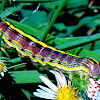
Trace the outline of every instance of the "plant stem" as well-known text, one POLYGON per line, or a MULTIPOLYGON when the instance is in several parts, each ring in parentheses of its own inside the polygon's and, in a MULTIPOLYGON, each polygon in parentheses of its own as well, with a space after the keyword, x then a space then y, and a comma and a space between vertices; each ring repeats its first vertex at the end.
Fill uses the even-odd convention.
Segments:
POLYGON ((70 0, 62 0, 62 1, 55 14, 51 20, 51 21, 48 26, 45 32, 44 33, 43 38, 42 36, 41 41, 43 41, 48 33, 52 27, 59 14, 65 3, 69 1, 70 0))

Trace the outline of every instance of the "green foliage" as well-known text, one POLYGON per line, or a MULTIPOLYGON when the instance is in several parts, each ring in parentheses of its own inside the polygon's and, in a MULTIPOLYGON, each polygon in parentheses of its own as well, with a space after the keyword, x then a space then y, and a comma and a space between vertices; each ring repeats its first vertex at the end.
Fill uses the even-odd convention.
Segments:
POLYGON ((35 70, 33 71, 11 71, 7 73, 11 74, 12 77, 14 77, 14 81, 18 84, 22 84, 31 83, 42 83, 42 82, 39 77, 40 75, 47 76, 39 73, 35 70))
MULTIPOLYGON (((6 2, 6 0, 0 4, 1 11, 0 15, 1 19, 4 18, 14 25, 18 28, 19 28, 28 34, 32 35, 43 41, 49 45, 53 46, 66 52, 77 55, 83 57, 91 57, 99 61, 100 63, 100 15, 99 13, 100 7, 95 3, 89 7, 89 1, 87 0, 69 0, 69 2, 66 2, 66 0, 51 0, 54 2, 45 2, 50 0, 30 0, 28 3, 28 0, 18 0, 18 4, 17 2, 6 2), (34 1, 34 3, 30 2, 31 1, 34 1)), ((37 83, 41 83, 42 84, 41 80, 39 78, 40 75, 48 76, 52 76, 51 75, 48 70, 48 66, 47 68, 46 65, 44 71, 40 64, 33 64, 28 57, 19 57, 17 52, 16 49, 12 48, 7 48, 1 36, 0 38, 2 50, 0 52, 0 59, 5 61, 3 61, 8 68, 8 73, 9 75, 5 75, 6 80, 11 81, 8 77, 10 74, 10 78, 12 79, 11 84, 13 86, 20 85, 21 92, 19 94, 21 93, 25 95, 25 98, 31 99, 35 99, 37 98, 33 97, 32 92, 36 90, 37 86, 36 88, 37 83), (27 89, 27 85, 29 85, 28 87, 27 89), (33 85, 33 88, 29 88, 32 87, 33 85)), ((73 78, 73 86, 77 86, 80 91, 85 94, 85 92, 88 81, 87 80, 86 82, 84 77, 82 82, 81 79, 80 81, 79 76, 73 78), (78 81, 77 83, 77 79, 79 79, 78 81)), ((14 95, 5 95, 1 90, 0 92, 0 99, 4 98, 8 99, 14 95)))

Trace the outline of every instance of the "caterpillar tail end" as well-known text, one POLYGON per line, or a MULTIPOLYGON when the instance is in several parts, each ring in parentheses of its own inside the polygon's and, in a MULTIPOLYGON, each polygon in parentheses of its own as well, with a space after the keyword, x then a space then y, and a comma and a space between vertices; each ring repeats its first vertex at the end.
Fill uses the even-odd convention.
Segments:
POLYGON ((93 78, 98 78, 100 74, 100 64, 93 64, 89 67, 88 72, 88 74, 93 78))

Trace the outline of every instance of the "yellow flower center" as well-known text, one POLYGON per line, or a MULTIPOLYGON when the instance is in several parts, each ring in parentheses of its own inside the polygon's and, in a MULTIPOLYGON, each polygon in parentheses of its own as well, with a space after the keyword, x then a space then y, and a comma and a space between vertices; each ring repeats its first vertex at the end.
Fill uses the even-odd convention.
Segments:
POLYGON ((3 68, 3 64, 4 63, 0 62, 0 72, 2 72, 3 68))
POLYGON ((59 88, 58 86, 58 90, 56 98, 58 100, 79 100, 79 98, 77 96, 78 90, 76 91, 77 88, 74 87, 71 91, 71 86, 70 88, 71 83, 67 84, 69 85, 62 87, 64 88, 59 88))

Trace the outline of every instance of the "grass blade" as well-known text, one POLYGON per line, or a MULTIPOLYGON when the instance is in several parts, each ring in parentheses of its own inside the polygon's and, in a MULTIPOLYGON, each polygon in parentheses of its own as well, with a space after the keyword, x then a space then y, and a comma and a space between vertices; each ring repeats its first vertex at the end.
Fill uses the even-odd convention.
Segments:
POLYGON ((77 45, 82 45, 87 44, 100 39, 100 33, 97 34, 85 37, 81 39, 77 39, 77 40, 66 43, 58 46, 54 46, 57 48, 63 50, 61 49, 66 49, 71 48, 76 46, 77 47, 79 46, 77 45))
POLYGON ((70 0, 62 0, 62 1, 55 14, 51 20, 45 32, 44 33, 42 39, 41 37, 41 41, 43 41, 50 30, 58 16, 65 3, 69 1, 70 0))
POLYGON ((14 79, 17 84, 21 84, 32 83, 41 83, 42 82, 39 77, 40 75, 47 76, 39 73, 37 73, 39 72, 35 70, 33 71, 11 71, 7 72, 13 77, 14 77, 14 79))

